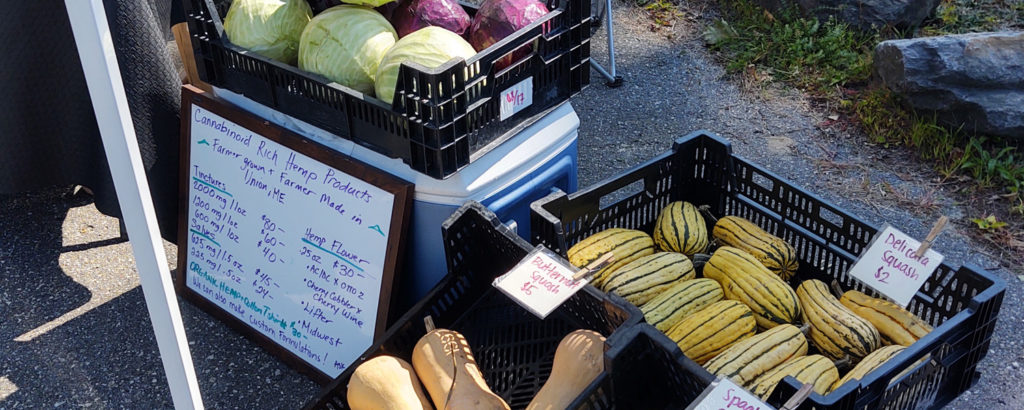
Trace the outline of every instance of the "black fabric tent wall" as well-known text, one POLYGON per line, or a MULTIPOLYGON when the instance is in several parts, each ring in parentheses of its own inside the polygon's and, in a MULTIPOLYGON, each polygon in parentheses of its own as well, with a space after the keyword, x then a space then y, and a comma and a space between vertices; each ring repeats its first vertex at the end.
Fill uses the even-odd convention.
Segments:
MULTIPOLYGON (((0 171, 0 193, 11 194, 38 190, 56 186, 82 185, 93 191, 97 208, 106 215, 121 216, 69 21, 63 0, 36 0, 8 3, 0 27, 0 94, 6 97, 0 104, 0 171)), ((134 125, 163 237, 173 241, 175 237, 177 210, 177 185, 180 94, 180 67, 170 30, 172 0, 103 0, 134 125)))

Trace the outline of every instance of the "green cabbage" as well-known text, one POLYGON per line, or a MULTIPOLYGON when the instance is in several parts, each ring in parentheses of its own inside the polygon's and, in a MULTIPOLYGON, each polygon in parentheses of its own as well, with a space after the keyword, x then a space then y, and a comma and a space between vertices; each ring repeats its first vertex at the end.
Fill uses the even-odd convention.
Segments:
POLYGON ((312 11, 306 0, 233 0, 224 21, 224 30, 231 42, 256 53, 289 64, 295 64, 298 52, 299 39, 303 30, 312 17, 312 11))
POLYGON ((439 27, 429 26, 416 31, 400 39, 383 58, 377 71, 375 88, 378 98, 390 104, 393 103, 394 94, 401 63, 406 61, 414 62, 429 68, 435 68, 440 66, 454 58, 468 59, 476 54, 476 50, 464 39, 451 31, 439 27))
POLYGON ((303 32, 300 41, 298 63, 300 68, 322 75, 333 81, 366 94, 372 94, 374 90, 374 80, 379 63, 385 54, 396 42, 397 34, 388 21, 378 12, 367 7, 351 5, 339 5, 324 11, 311 20, 303 32))

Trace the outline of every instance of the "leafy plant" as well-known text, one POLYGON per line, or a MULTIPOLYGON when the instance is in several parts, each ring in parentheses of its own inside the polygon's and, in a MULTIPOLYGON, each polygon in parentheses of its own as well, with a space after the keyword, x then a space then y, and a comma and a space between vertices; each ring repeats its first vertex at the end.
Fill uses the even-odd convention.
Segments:
POLYGON ((987 231, 993 230, 997 230, 1007 225, 1007 223, 1002 221, 998 221, 994 215, 990 215, 984 218, 975 218, 971 220, 979 227, 977 228, 987 231))
POLYGON ((769 69, 774 76, 788 82, 811 89, 821 89, 839 84, 866 80, 870 72, 870 48, 873 44, 874 36, 861 33, 834 19, 822 22, 814 18, 801 17, 793 6, 774 14, 770 13, 748 0, 723 0, 728 20, 715 22, 705 33, 705 38, 712 48, 722 51, 727 61, 727 69, 738 73, 753 64, 769 69))

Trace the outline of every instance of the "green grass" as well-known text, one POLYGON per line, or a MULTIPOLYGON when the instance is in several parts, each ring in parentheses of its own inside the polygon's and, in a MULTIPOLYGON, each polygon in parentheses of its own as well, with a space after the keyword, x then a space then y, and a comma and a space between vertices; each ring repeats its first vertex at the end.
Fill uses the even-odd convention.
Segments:
MULTIPOLYGON (((895 95, 886 90, 875 90, 863 92, 853 104, 853 110, 872 142, 888 146, 896 144, 914 148, 922 159, 932 162, 937 170, 947 177, 959 174, 970 176, 981 187, 1003 190, 1014 206, 1024 201, 1024 158, 1010 142, 997 138, 972 135, 940 125, 934 117, 923 116, 904 107, 895 95)), ((1024 207, 1013 207, 1014 212, 1024 214, 1024 207)))
MULTIPOLYGON (((719 0, 724 18, 709 25, 704 34, 709 47, 719 52, 731 73, 746 73, 752 65, 758 72, 766 72, 774 78, 841 104, 861 125, 873 142, 886 146, 900 145, 913 148, 923 160, 931 162, 943 176, 965 175, 975 180, 979 187, 1004 191, 1014 213, 1024 217, 1024 155, 1008 141, 975 135, 941 125, 935 118, 917 113, 902 104, 898 97, 887 91, 868 88, 872 49, 883 38, 883 34, 860 32, 834 20, 822 22, 802 16, 792 8, 773 15, 749 0, 719 0), (841 93, 830 92, 835 87, 856 91, 852 99, 844 100, 841 93)), ((944 0, 933 19, 917 32, 885 31, 884 37, 902 37, 935 33, 956 33, 1008 28, 1024 29, 1024 0, 944 0)))
POLYGON ((726 19, 717 22, 705 32, 705 38, 713 49, 721 51, 727 60, 727 69, 733 72, 741 72, 751 64, 766 70, 774 78, 812 90, 819 90, 836 85, 866 80, 870 72, 870 49, 875 43, 875 36, 851 30, 848 26, 833 19, 823 22, 813 18, 801 17, 795 9, 790 8, 773 15, 748 0, 720 0, 726 19))
POLYGON ((922 34, 929 35, 956 34, 975 32, 1024 29, 1024 1, 1016 0, 943 0, 938 7, 934 16, 922 29, 922 34))
POLYGON ((671 26, 682 14, 676 4, 671 0, 634 0, 635 5, 646 11, 654 23, 661 26, 671 26))

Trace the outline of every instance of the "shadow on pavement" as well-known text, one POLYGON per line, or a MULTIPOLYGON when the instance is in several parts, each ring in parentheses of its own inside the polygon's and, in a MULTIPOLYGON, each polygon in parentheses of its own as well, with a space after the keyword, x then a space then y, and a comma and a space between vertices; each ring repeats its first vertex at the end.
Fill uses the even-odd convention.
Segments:
MULTIPOLYGON (((59 263, 62 247, 62 225, 68 209, 89 203, 92 199, 84 193, 74 194, 73 190, 61 188, 27 195, 9 196, 0 196, 0 319, 0 343, 5 345, 13 339, 54 319, 86 303, 91 297, 89 290, 65 274, 59 263)), ((0 347, 0 352, 8 351, 0 347)))
MULTIPOLYGON (((88 194, 65 187, 27 194, 0 195, 0 408, 82 407, 119 408, 172 408, 171 397, 145 299, 125 237, 117 237, 116 220, 97 213, 88 194)), ((179 304, 204 404, 209 408, 298 408, 317 395, 320 387, 213 317, 179 298, 179 304)), ((168 257, 174 259, 174 247, 167 243, 168 257)))

